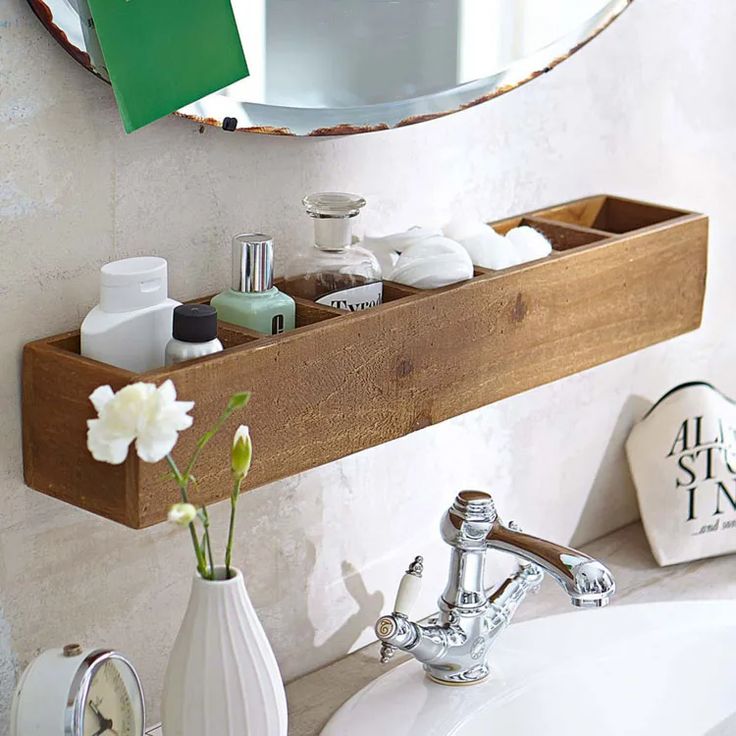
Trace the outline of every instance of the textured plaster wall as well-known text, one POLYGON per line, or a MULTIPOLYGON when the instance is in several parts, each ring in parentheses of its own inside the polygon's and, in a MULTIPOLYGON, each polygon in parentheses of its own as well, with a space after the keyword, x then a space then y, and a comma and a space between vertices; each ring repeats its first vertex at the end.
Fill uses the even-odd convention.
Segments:
MULTIPOLYGON (((186 604, 192 563, 186 536, 163 526, 137 534, 25 489, 21 479, 19 376, 21 344, 29 340, 76 326, 96 299, 98 267, 111 259, 154 252, 169 259, 172 295, 184 298, 218 289, 228 281, 228 239, 233 232, 257 228, 275 233, 281 259, 309 234, 298 203, 305 192, 327 188, 360 191, 371 201, 363 223, 376 232, 444 219, 458 210, 490 219, 587 194, 608 191, 708 212, 712 215, 711 263, 704 327, 694 333, 247 495, 241 503, 238 557, 287 679, 318 667, 370 638, 369 626, 393 594, 399 574, 411 556, 423 551, 428 562, 422 612, 429 613, 445 573, 445 558, 436 531, 438 516, 461 487, 493 488, 505 517, 519 519, 527 529, 563 540, 587 541, 638 516, 622 449, 625 433, 646 403, 679 381, 704 377, 735 395, 733 326, 736 211, 733 204, 735 86, 731 77, 736 6, 730 1, 640 0, 595 42, 550 74, 492 103, 443 120, 397 131, 339 140, 285 140, 229 134, 169 118, 127 138, 122 132, 109 89, 63 54, 21 0, 0 0, 0 321, 3 337, 0 370, 0 719, 3 725, 15 674, 36 652, 72 640, 117 646, 128 653, 140 667, 155 719, 166 656, 186 604)), ((213 509, 221 531, 226 507, 213 509)))

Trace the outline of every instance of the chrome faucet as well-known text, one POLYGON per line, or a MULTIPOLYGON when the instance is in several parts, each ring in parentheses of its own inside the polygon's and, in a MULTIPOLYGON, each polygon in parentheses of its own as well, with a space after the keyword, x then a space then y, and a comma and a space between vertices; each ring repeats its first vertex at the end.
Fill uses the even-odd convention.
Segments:
POLYGON ((615 591, 615 583, 609 570, 599 562, 580 552, 521 532, 513 522, 506 526, 499 520, 492 497, 480 491, 461 491, 441 521, 441 536, 452 549, 448 582, 439 602, 439 615, 425 626, 409 620, 409 609, 417 597, 423 565, 421 556, 415 559, 402 580, 393 613, 379 619, 374 629, 382 643, 381 660, 386 663, 397 649, 409 652, 420 662, 431 679, 442 684, 474 684, 486 678, 489 672, 487 657, 491 644, 510 622, 517 608, 531 590, 536 592, 546 572, 558 581, 576 607, 600 607, 607 604, 615 591), (519 557, 519 569, 491 593, 485 589, 484 580, 486 552, 489 548, 503 550, 519 557))

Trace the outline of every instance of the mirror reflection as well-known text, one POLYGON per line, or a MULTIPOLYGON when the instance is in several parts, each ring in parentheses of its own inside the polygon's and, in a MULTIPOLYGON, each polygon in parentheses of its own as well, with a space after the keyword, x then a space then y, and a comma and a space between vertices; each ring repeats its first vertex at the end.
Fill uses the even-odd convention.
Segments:
MULTIPOLYGON (((233 0, 233 8, 251 76, 179 111, 201 122, 220 125, 229 117, 228 127, 299 135, 321 133, 332 134, 405 125, 452 112, 483 101, 515 87, 553 67, 602 30, 627 7, 628 0, 366 0, 233 0)), ((45 0, 29 0, 41 19, 76 58, 84 51, 83 63, 104 78, 106 73, 99 48, 80 16, 86 17, 86 0, 46 0, 51 15, 39 11, 45 0)))
POLYGON ((329 108, 352 107, 393 102, 450 91, 461 85, 490 77, 579 29, 609 5, 611 0, 432 0, 328 0, 306 3, 291 0, 234 0, 233 6, 252 76, 228 88, 226 94, 237 100, 288 107, 329 108))

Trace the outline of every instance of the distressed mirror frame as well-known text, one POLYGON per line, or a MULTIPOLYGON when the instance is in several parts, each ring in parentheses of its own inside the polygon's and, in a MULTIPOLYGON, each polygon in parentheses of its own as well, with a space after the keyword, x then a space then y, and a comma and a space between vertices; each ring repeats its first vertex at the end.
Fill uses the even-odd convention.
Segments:
MULTIPOLYGON (((306 108, 284 107, 238 101, 217 92, 181 109, 174 114, 199 124, 246 132, 286 136, 336 136, 393 129, 423 122, 458 112, 498 97, 549 71, 576 52, 605 29, 630 5, 633 0, 610 0, 603 8, 592 16, 577 30, 491 76, 459 86, 451 90, 401 101, 357 107, 329 108, 306 108)), ((42 23, 59 44, 78 62, 101 79, 108 81, 103 73, 94 67, 89 55, 71 40, 65 29, 64 14, 71 12, 62 0, 27 0, 42 23)))

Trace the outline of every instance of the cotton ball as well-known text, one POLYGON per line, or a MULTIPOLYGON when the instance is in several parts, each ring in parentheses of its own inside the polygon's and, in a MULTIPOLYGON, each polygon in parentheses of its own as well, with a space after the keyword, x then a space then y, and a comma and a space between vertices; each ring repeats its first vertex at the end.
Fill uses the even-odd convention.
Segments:
POLYGON ((438 288, 469 279, 473 277, 473 264, 467 251, 459 244, 445 237, 439 235, 423 239, 409 246, 402 252, 390 277, 394 281, 421 289, 429 289, 438 288))
POLYGON ((457 217, 445 226, 443 230, 446 236, 460 243, 468 252, 474 265, 484 268, 495 270, 500 270, 513 266, 520 262, 518 254, 512 243, 488 225, 478 220, 457 217))
POLYGON ((391 272, 402 252, 411 245, 424 239, 440 235, 440 231, 426 228, 414 227, 404 232, 383 236, 366 236, 361 244, 373 253, 378 260, 384 275, 391 272))
POLYGON ((531 227, 527 226, 521 226, 510 230, 505 237, 513 244, 517 255, 518 262, 521 263, 534 260, 548 256, 551 252, 551 245, 549 240, 538 231, 531 227))
POLYGON ((471 218, 455 217, 442 229, 445 236, 460 243, 464 240, 473 237, 480 233, 487 227, 485 223, 479 221, 471 218))
POLYGON ((499 270, 516 264, 516 253, 512 243, 487 225, 484 229, 473 236, 460 241, 461 245, 466 249, 475 265, 484 268, 499 270))

